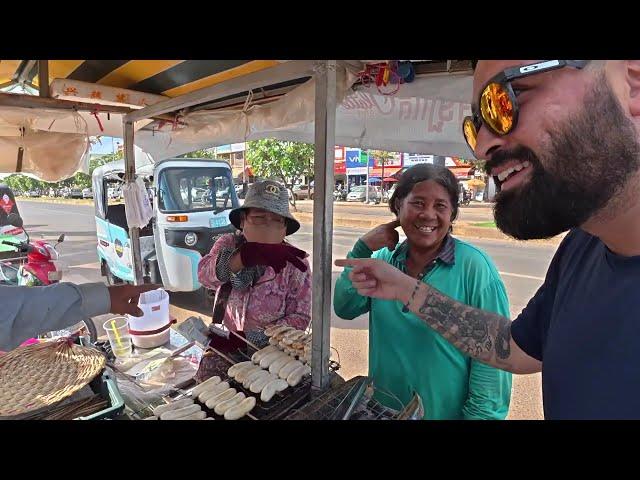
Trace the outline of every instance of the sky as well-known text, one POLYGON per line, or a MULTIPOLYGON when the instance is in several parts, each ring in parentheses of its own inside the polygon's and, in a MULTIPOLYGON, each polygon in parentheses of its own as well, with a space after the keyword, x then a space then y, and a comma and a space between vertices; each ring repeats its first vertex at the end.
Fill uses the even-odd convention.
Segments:
POLYGON ((91 154, 109 154, 114 153, 117 149, 117 144, 122 142, 122 138, 116 138, 112 137, 102 136, 99 142, 94 143, 91 148, 91 154))

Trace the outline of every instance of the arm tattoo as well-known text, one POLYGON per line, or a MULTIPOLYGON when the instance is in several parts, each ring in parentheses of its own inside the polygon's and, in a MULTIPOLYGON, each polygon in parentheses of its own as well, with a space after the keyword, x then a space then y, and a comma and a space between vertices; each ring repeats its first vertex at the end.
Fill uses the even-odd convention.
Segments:
POLYGON ((428 289, 427 297, 417 313, 429 326, 433 328, 460 350, 468 355, 493 366, 502 367, 508 366, 510 353, 510 331, 511 323, 508 318, 463 304, 444 295, 432 287, 425 285, 428 289))

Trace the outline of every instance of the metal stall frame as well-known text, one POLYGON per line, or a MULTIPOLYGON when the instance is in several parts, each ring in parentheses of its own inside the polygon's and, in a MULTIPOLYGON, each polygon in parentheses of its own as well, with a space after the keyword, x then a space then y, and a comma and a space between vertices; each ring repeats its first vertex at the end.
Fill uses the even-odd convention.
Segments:
MULTIPOLYGON (((336 102, 336 69, 338 64, 354 66, 352 62, 332 60, 321 61, 293 60, 277 66, 223 82, 128 113, 123 118, 126 182, 135 182, 134 133, 134 122, 173 112, 177 112, 228 96, 260 88, 266 84, 274 84, 294 79, 304 75, 312 75, 315 79, 315 146, 314 169, 316 194, 314 200, 313 231, 313 251, 312 364, 312 389, 317 392, 327 387, 330 381, 329 363, 330 343, 332 256, 333 210, 332 196, 334 176, 333 167, 334 155, 336 102)), ((130 234, 136 285, 143 282, 138 228, 130 228, 130 234)))

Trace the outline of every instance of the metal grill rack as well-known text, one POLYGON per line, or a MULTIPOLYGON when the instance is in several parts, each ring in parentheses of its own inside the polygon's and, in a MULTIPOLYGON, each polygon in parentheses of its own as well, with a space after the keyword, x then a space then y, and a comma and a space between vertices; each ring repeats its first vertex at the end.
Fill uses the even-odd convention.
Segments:
MULTIPOLYGON (((307 376, 302 382, 294 387, 289 387, 281 392, 277 392, 269 402, 262 402, 257 394, 253 393, 232 378, 228 378, 227 371, 231 364, 249 360, 255 350, 250 345, 246 351, 240 349, 221 355, 216 351, 212 352, 222 358, 225 362, 219 370, 211 372, 211 376, 216 375, 229 382, 230 386, 248 396, 254 396, 257 400, 256 405, 246 418, 250 419, 267 420, 281 419, 293 409, 303 404, 308 400, 311 389, 311 377, 307 376)), ((170 401, 176 400, 188 394, 195 385, 194 381, 187 384, 180 385, 181 391, 173 393, 165 398, 170 401)), ((339 363, 331 361, 330 366, 331 371, 335 372, 339 367, 339 363)), ((212 416, 217 419, 221 418, 212 411, 203 406, 204 410, 208 412, 208 416, 212 416)))
POLYGON ((373 381, 370 377, 358 376, 340 385, 327 390, 301 408, 291 413, 287 418, 293 420, 390 420, 405 419, 421 419, 424 414, 420 397, 416 395, 406 407, 396 396, 373 385, 373 381), (398 404, 398 410, 387 407, 373 398, 374 393, 383 396, 389 397, 389 404, 398 404))

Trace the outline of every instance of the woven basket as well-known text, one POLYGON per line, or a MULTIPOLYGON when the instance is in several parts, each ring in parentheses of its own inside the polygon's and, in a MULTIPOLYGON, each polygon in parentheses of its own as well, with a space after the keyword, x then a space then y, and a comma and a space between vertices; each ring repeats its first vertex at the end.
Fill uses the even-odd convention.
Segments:
POLYGON ((106 360, 103 354, 97 350, 76 345, 65 339, 56 341, 20 347, 0 357, 0 415, 5 417, 18 415, 52 405, 66 398, 82 388, 90 382, 103 370, 106 360))

